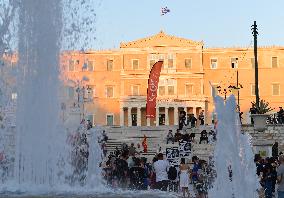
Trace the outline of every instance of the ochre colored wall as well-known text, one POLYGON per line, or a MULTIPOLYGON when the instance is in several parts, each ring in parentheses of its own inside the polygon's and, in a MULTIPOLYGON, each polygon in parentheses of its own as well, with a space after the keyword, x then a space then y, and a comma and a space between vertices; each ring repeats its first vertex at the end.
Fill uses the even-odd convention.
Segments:
MULTIPOLYGON (((211 115, 214 109, 209 82, 220 85, 222 88, 226 88, 230 85, 236 85, 237 75, 237 70, 239 74, 239 82, 243 87, 240 91, 240 101, 241 111, 247 112, 255 98, 251 93, 251 85, 254 84, 254 70, 251 63, 251 58, 253 58, 253 48, 203 48, 203 44, 189 40, 183 39, 176 39, 176 45, 171 45, 176 38, 162 33, 157 35, 136 41, 130 42, 132 47, 123 43, 122 48, 108 51, 94 51, 83 54, 79 52, 66 52, 62 54, 61 63, 61 76, 66 86, 69 86, 67 79, 71 79, 75 81, 86 75, 90 80, 85 84, 94 86, 96 93, 91 104, 87 104, 87 113, 95 115, 95 124, 106 124, 106 114, 114 114, 114 125, 120 125, 120 110, 123 99, 128 97, 132 97, 131 86, 135 85, 139 85, 139 96, 146 97, 147 93, 147 86, 150 69, 149 62, 149 58, 151 54, 163 54, 167 57, 170 53, 174 58, 174 68, 169 70, 167 69, 162 70, 161 78, 166 79, 172 79, 176 80, 176 95, 159 97, 163 99, 169 98, 190 100, 195 97, 202 98, 208 101, 207 123, 211 123, 211 115), (94 60, 94 72, 84 71, 81 68, 85 60, 94 60), (185 95, 185 84, 193 84, 193 94, 187 98, 185 95), (106 86, 114 86, 114 98, 106 98, 106 86), (79 64, 75 65, 75 71, 68 71, 69 60, 79 60, 79 64), (210 58, 218 58, 218 65, 216 69, 211 69, 210 64, 210 58), (238 69, 231 69, 231 58, 238 58, 238 69), (192 69, 185 68, 184 64, 185 58, 191 58, 192 69), (139 68, 134 71, 132 67, 132 59, 139 59, 139 68), (113 59, 113 71, 107 71, 107 59, 113 59), (158 42, 163 43, 159 46, 156 46, 158 42)), ((260 47, 258 50, 260 98, 268 101, 277 111, 279 106, 284 106, 284 102, 283 98, 284 94, 284 47, 260 47), (272 83, 280 83, 280 96, 272 96, 272 83), (271 68, 272 57, 278 57, 278 68, 271 68)), ((173 109, 169 108, 169 122, 173 125, 173 109)), ((145 109, 142 108, 142 125, 146 125, 145 113, 145 109)), ((124 123, 128 123, 127 112, 125 109, 124 116, 124 123)), ((70 99, 68 105, 72 105, 76 98, 70 99)), ((150 125, 155 125, 152 119, 150 125)))

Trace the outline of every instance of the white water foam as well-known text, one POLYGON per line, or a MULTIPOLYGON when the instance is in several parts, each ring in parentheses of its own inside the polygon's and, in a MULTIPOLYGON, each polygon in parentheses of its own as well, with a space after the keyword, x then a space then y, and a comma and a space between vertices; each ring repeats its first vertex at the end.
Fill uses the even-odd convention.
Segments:
POLYGON ((210 190, 209 197, 217 198, 228 198, 232 197, 237 198, 254 198, 258 197, 257 189, 258 187, 258 180, 256 174, 256 167, 253 160, 254 154, 253 156, 252 146, 250 141, 251 137, 247 134, 242 134, 240 126, 239 116, 236 111, 236 101, 234 96, 232 95, 225 101, 220 96, 214 97, 218 121, 217 128, 217 141, 214 154, 215 162, 215 166, 217 173, 217 177, 215 181, 213 189, 210 190), (231 181, 229 175, 229 168, 232 172, 232 176, 231 181))

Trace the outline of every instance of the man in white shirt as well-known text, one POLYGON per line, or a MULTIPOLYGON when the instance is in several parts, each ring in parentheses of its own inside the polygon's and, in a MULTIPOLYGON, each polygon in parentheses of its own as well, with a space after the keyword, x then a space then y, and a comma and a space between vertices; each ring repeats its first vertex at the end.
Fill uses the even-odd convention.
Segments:
POLYGON ((160 152, 157 156, 158 160, 153 165, 154 170, 156 174, 156 189, 162 190, 163 191, 167 191, 168 183, 168 176, 167 172, 168 172, 170 166, 168 161, 163 159, 163 154, 161 153, 160 152))

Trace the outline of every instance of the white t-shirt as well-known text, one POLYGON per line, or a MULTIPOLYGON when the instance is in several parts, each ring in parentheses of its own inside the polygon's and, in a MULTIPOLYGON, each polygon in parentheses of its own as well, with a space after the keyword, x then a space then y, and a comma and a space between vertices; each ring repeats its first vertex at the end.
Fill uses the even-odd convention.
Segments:
POLYGON ((164 180, 168 180, 168 176, 167 172, 169 168, 169 166, 170 166, 168 161, 166 160, 159 160, 157 161, 153 164, 155 173, 156 173, 156 182, 162 181, 164 180))

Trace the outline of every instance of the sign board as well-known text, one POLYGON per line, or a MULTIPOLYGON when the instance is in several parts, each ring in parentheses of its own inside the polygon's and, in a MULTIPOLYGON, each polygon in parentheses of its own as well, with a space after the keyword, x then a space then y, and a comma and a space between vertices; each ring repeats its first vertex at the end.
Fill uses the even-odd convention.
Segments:
POLYGON ((185 141, 180 141, 179 144, 179 149, 178 147, 179 153, 179 157, 182 158, 191 158, 191 142, 185 141))
POLYGON ((166 157, 169 162, 171 166, 179 166, 180 162, 179 154, 179 150, 178 147, 173 147, 169 148, 166 148, 166 157))

